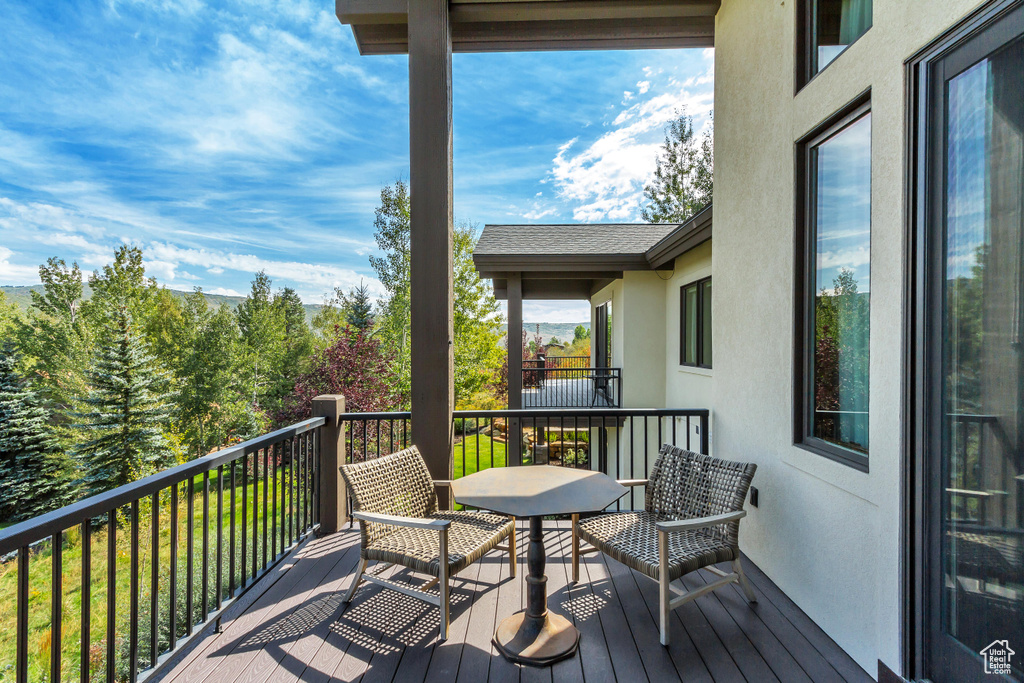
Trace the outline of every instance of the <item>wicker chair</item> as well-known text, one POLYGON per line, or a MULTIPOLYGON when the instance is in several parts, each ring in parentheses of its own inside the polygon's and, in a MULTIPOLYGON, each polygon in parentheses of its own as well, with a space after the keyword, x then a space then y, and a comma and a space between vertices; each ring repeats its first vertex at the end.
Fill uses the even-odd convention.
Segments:
POLYGON ((438 510, 435 487, 451 485, 449 481, 433 481, 418 450, 412 447, 405 450, 356 464, 342 465, 341 472, 353 499, 354 518, 360 521, 361 532, 360 565, 343 601, 350 602, 362 580, 372 582, 438 606, 441 612, 440 639, 447 639, 449 622, 449 583, 451 578, 492 549, 508 551, 511 577, 516 576, 515 525, 513 518, 480 512, 438 510), (434 577, 418 587, 381 578, 377 573, 395 564, 434 577), (373 572, 366 572, 369 561, 384 564, 373 572), (429 591, 435 586, 439 586, 439 595, 429 591), (507 545, 498 545, 507 538, 507 545))
POLYGON ((647 485, 644 511, 606 514, 581 521, 574 514, 572 546, 573 582, 578 581, 579 555, 599 551, 657 581, 660 588, 660 641, 668 646, 670 613, 681 605, 729 583, 738 582, 750 603, 757 600, 742 570, 738 545, 739 520, 746 515, 743 504, 757 465, 725 461, 667 445, 662 447, 648 480, 626 480, 619 483, 629 486, 647 485), (720 578, 696 590, 681 594, 671 587, 671 581, 703 567, 720 578), (713 565, 732 561, 733 573, 727 573, 713 565), (592 547, 580 549, 580 539, 587 541, 592 547))

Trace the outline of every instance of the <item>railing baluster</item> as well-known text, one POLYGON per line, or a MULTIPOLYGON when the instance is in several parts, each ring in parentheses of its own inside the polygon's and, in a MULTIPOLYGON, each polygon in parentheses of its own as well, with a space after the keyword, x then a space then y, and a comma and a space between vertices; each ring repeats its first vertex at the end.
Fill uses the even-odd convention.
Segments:
POLYGON ((129 680, 133 683, 137 680, 138 669, 139 627, 139 595, 140 591, 139 570, 139 536, 140 529, 139 518, 140 512, 139 499, 134 499, 131 504, 130 551, 130 595, 129 654, 129 680))
POLYGON ((239 561, 239 587, 244 588, 247 584, 247 576, 248 562, 247 553, 248 531, 247 521, 248 515, 248 452, 243 456, 242 467, 241 525, 241 533, 239 561))
POLYGON ((177 581, 177 556, 178 534, 178 482, 170 486, 170 538, 169 553, 170 557, 169 578, 169 650, 175 650, 177 643, 177 606, 178 602, 177 581))
POLYGON ((217 527, 216 546, 216 553, 217 561, 215 573, 215 609, 220 610, 222 603, 223 567, 223 537, 224 505, 223 487, 224 471, 223 465, 219 465, 217 472, 217 510, 216 523, 217 527))
POLYGON ((296 513, 297 509, 296 505, 295 468, 295 440, 293 436, 289 443, 289 500, 289 547, 295 542, 296 534, 296 513))
POLYGON ((272 492, 272 516, 273 522, 271 526, 271 550, 270 555, 272 560, 277 558, 277 541, 278 531, 280 524, 280 513, 278 505, 277 461, 280 450, 280 443, 271 446, 271 460, 272 466, 271 470, 272 492))
POLYGON ((28 625, 29 603, 29 559, 30 549, 26 544, 18 550, 18 585, 17 606, 16 683, 28 683, 28 640, 29 632, 28 625))
POLYGON ((229 540, 228 595, 228 599, 233 599, 236 585, 236 477, 235 473, 237 460, 232 460, 229 464, 230 505, 229 514, 229 540))
POLYGON ((117 556, 116 545, 117 509, 111 509, 108 515, 107 558, 107 590, 106 659, 107 681, 114 681, 115 675, 116 595, 116 560, 117 556))
POLYGON ((186 585, 185 590, 186 610, 185 635, 191 635, 194 622, 194 598, 193 594, 194 578, 194 532, 195 528, 194 511, 194 478, 190 476, 187 481, 186 500, 187 504, 186 523, 187 528, 186 551, 186 585))
POLYGON ((88 683, 90 676, 90 660, 89 653, 91 645, 90 631, 91 619, 91 521, 87 519, 81 523, 81 616, 80 639, 80 683, 88 683))
POLYGON ((267 478, 269 475, 270 457, 270 453, 273 449, 273 445, 267 445, 263 451, 263 569, 266 571, 269 533, 267 526, 269 522, 269 508, 267 504, 268 493, 267 490, 270 482, 267 478))
POLYGON ((259 559, 259 486, 260 482, 259 477, 259 451, 254 451, 252 455, 252 526, 251 549, 251 581, 255 582, 258 573, 259 559))
POLYGON ((203 521, 202 544, 202 574, 201 587, 202 591, 201 604, 201 614, 200 623, 205 622, 209 614, 209 557, 210 553, 209 540, 210 507, 209 502, 209 471, 203 473, 203 504, 202 517, 203 521))
POLYGON ((51 639, 50 656, 50 680, 59 683, 61 679, 61 642, 63 583, 62 566, 63 532, 57 532, 52 536, 51 543, 51 622, 50 635, 51 639))
POLYGON ((159 545, 160 541, 159 520, 159 509, 160 491, 152 493, 151 512, 151 576, 150 583, 151 587, 150 604, 150 666, 154 666, 159 656, 159 545))

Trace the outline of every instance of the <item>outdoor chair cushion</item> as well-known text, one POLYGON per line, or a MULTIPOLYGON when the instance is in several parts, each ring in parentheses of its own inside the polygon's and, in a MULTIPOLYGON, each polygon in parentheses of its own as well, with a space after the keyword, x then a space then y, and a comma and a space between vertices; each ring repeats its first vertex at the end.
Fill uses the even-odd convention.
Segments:
MULTIPOLYGON (((580 521, 578 525, 579 536, 612 558, 656 580, 660 579, 658 544, 658 535, 655 524, 661 521, 671 521, 677 518, 643 511, 610 513, 580 521)), ((736 559, 737 555, 734 547, 717 535, 704 530, 674 532, 668 535, 669 549, 669 579, 674 580, 686 574, 706 566, 736 559)))
MULTIPOLYGON (((435 511, 426 517, 453 521, 448 532, 448 556, 449 576, 453 576, 491 550, 510 534, 514 525, 513 519, 505 516, 469 511, 435 511)), ((376 525, 383 533, 360 551, 364 559, 398 564, 428 575, 439 576, 439 539, 437 530, 381 525, 376 525)))

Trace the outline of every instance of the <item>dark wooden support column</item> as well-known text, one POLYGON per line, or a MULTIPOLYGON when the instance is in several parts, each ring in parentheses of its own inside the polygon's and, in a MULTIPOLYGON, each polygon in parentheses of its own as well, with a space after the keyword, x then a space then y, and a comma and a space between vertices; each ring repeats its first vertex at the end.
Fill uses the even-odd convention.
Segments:
POLYGON ((341 477, 340 466, 346 462, 345 442, 340 422, 341 417, 345 411, 345 398, 340 395, 321 395, 313 398, 312 413, 314 417, 326 416, 327 422, 320 432, 319 448, 320 464, 319 516, 320 522, 320 534, 336 533, 347 519, 347 490, 341 477))
POLYGON ((408 3, 409 78, 410 84, 411 301, 411 373, 412 435, 434 479, 451 479, 451 428, 454 403, 453 376, 453 276, 452 253, 453 212, 452 169, 452 44, 448 0, 415 0, 408 3))
MULTIPOLYGON (((507 282, 508 335, 507 354, 508 380, 508 408, 513 409, 522 409, 522 360, 523 354, 522 331, 523 327, 522 310, 522 279, 520 273, 509 274, 507 282)), ((507 461, 509 465, 522 465, 522 457, 515 457, 522 443, 522 424, 518 418, 513 418, 508 421, 507 440, 507 461)))
POLYGON ((508 334, 507 354, 508 378, 508 408, 513 409, 522 409, 522 358, 523 354, 522 331, 523 327, 522 308, 522 281, 519 273, 509 275, 507 282, 508 334))

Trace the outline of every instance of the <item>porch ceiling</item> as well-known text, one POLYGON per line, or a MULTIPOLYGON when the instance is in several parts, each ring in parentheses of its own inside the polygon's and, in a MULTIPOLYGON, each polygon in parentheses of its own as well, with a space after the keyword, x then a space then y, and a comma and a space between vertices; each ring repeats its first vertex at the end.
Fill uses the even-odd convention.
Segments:
MULTIPOLYGON (((560 50, 710 47, 714 46, 714 18, 721 0, 449 0, 453 52, 529 51, 560 50)), ((404 54, 408 52, 408 0, 336 0, 336 14, 342 23, 351 25, 360 54, 404 54)))

